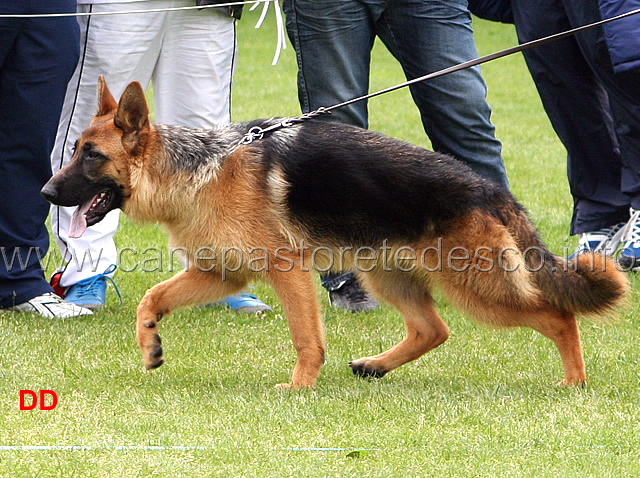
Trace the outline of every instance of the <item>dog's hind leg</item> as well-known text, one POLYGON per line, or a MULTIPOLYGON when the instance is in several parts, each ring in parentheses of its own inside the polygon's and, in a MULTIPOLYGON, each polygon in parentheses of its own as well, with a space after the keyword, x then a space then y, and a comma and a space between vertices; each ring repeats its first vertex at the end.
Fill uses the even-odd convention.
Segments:
POLYGON ((365 274, 361 275, 364 285, 378 296, 397 308, 403 316, 406 329, 406 337, 399 343, 387 351, 375 356, 362 358, 350 362, 350 366, 355 375, 381 377, 390 371, 410 361, 417 359, 425 353, 446 341, 449 334, 449 328, 440 317, 434 306, 433 300, 427 289, 420 284, 400 275, 392 275, 384 272, 377 274, 365 274))
POLYGON ((317 292, 310 272, 295 268, 286 272, 280 272, 272 270, 269 274, 269 280, 280 300, 284 309, 288 323, 292 340, 297 353, 297 360, 290 383, 284 383, 276 385, 277 388, 298 388, 313 387, 323 364, 325 351, 324 334, 317 296, 317 292))
POLYGON ((163 364, 163 353, 157 325, 161 318, 177 308, 215 300, 234 293, 241 289, 246 284, 227 278, 223 281, 220 274, 199 271, 194 269, 180 272, 173 277, 153 287, 147 291, 137 308, 137 341, 143 356, 144 364, 147 369, 154 369, 163 364))
POLYGON ((565 377, 560 385, 573 385, 582 386, 586 384, 586 374, 579 332, 578 325, 575 315, 567 313, 563 313, 555 311, 545 311, 523 320, 518 325, 529 326, 554 342, 559 351, 563 364, 565 377))

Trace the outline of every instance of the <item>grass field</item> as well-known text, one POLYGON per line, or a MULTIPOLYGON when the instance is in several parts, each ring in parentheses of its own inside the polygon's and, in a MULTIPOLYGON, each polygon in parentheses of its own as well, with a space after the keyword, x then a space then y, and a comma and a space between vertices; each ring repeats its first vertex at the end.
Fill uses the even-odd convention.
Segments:
MULTIPOLYGON (((168 258, 142 254, 147 247, 166 247, 166 236, 160 227, 134 225, 124 217, 116 239, 119 247, 138 250, 148 272, 120 272, 116 278, 124 299, 121 305, 111 288, 107 307, 90 318, 53 321, 30 315, 0 314, 0 476, 261 476, 455 477, 546 476, 614 477, 640 475, 639 319, 637 304, 638 279, 633 277, 632 305, 616 324, 580 323, 589 384, 584 390, 554 386, 562 377, 562 366, 554 344, 529 330, 496 333, 474 324, 442 302, 438 308, 452 330, 449 341, 426 356, 378 380, 355 379, 346 364, 350 359, 383 351, 401 339, 404 325, 396 313, 386 306, 374 313, 354 315, 329 309, 323 294, 328 348, 327 359, 315 390, 289 392, 273 389, 274 384, 288 380, 295 358, 282 310, 270 288, 256 283, 256 293, 274 307, 274 312, 260 316, 240 316, 222 309, 194 308, 178 311, 160 323, 166 362, 158 371, 144 372, 135 337, 135 307, 146 289, 172 275, 168 258), (60 401, 54 411, 19 411, 19 390, 54 389, 60 401), (29 446, 51 447, 42 449, 20 449, 29 446)), ((520 54, 483 66, 498 137, 502 140, 512 190, 528 209, 551 250, 559 252, 576 244, 567 234, 572 208, 565 171, 565 152, 549 126, 520 54)), ((275 46, 273 21, 254 31, 257 13, 246 12, 239 26, 239 57, 234 89, 233 120, 298 114, 294 51, 289 46, 275 68, 270 65, 275 46)), ((428 147, 417 113, 406 89, 370 101, 371 128, 428 147)), ((517 43, 510 26, 475 21, 479 53, 486 54, 517 43)), ((384 88, 403 80, 400 68, 383 48, 375 46, 372 89, 384 88)))

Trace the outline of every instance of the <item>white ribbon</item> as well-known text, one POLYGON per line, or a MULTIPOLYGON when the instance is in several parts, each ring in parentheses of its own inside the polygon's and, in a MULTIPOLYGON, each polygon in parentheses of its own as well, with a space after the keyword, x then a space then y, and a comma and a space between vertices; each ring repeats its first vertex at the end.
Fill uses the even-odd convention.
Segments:
MULTIPOLYGON (((277 40, 276 49, 272 63, 274 67, 279 59, 282 49, 286 49, 286 40, 284 24, 282 13, 279 3, 279 0, 273 0, 276 18, 277 40)), ((260 3, 263 3, 263 8, 259 19, 255 27, 257 29, 261 27, 267 15, 271 2, 261 2, 257 1, 249 10, 252 11, 256 9, 260 3)))

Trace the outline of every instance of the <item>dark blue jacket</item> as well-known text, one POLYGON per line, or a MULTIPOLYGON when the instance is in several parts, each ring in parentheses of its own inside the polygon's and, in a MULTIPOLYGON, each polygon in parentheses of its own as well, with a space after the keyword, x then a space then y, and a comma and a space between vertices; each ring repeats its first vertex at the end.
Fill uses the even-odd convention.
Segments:
MULTIPOLYGON (((606 24, 603 27, 605 36, 615 73, 619 73, 640 67, 640 13, 629 17, 606 24)), ((640 9, 640 0, 598 0, 601 15, 604 20, 633 10, 640 9)))
MULTIPOLYGON (((640 13, 626 18, 603 25, 605 37, 615 74, 640 67, 640 13)), ((510 0, 469 0, 469 8, 471 12, 481 18, 508 23, 514 23, 510 0)), ((640 0, 598 0, 599 7, 602 19, 607 19, 633 10, 640 9, 640 0)))

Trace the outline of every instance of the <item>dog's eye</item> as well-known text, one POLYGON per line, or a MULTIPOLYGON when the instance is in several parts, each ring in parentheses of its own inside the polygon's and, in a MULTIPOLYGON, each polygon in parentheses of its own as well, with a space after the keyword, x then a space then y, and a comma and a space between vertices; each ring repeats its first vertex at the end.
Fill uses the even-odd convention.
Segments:
POLYGON ((104 158, 104 156, 94 151, 89 151, 89 152, 85 154, 84 159, 87 160, 91 161, 95 160, 99 160, 104 158))
POLYGON ((91 161, 102 160, 106 159, 105 156, 98 151, 94 149, 92 145, 88 144, 84 144, 83 150, 81 154, 82 158, 86 161, 91 161))

